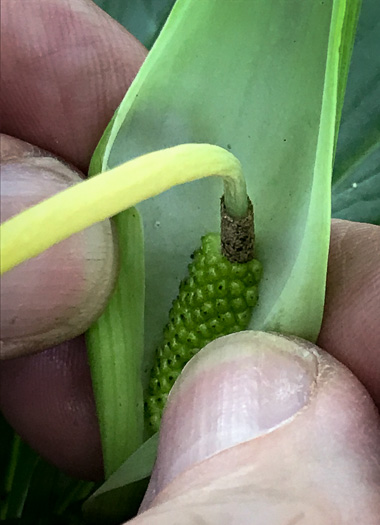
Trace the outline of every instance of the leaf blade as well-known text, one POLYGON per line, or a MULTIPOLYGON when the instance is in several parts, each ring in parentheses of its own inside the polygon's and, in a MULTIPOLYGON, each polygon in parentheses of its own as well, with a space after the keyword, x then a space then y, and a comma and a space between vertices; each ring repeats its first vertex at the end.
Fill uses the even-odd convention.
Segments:
MULTIPOLYGON (((345 62, 339 54, 340 39, 346 18, 346 3, 341 1, 320 3, 310 2, 240 2, 238 11, 233 12, 223 5, 207 2, 178 1, 152 51, 116 114, 102 158, 104 167, 112 167, 128 159, 162 147, 169 147, 182 142, 210 142, 229 149, 240 158, 247 173, 249 193, 256 207, 257 253, 264 266, 264 282, 261 304, 251 327, 288 332, 314 340, 318 334, 323 308, 330 224, 330 193, 333 156, 341 96, 351 42, 345 48, 345 62), (240 41, 243 33, 254 35, 253 42, 240 41), (242 72, 243 80, 236 68, 236 55, 242 72), (256 17, 260 22, 253 32, 252 23, 256 17), (278 253, 286 255, 285 266, 278 253), (205 48, 208 56, 202 63, 205 48)), ((138 206, 144 220, 147 286, 145 325, 147 371, 150 356, 159 341, 168 311, 186 267, 190 253, 197 247, 201 235, 218 228, 218 202, 221 192, 215 181, 199 181, 188 187, 179 187, 138 206)))
POLYGON ((143 347, 144 259, 142 247, 142 233, 140 217, 135 209, 131 208, 118 216, 115 220, 120 242, 120 270, 115 290, 103 314, 90 328, 86 333, 86 340, 101 434, 106 478, 113 473, 129 455, 143 443, 143 395, 141 381, 143 347))
POLYGON ((14 434, 10 457, 4 483, 5 500, 0 513, 0 518, 4 519, 21 518, 33 474, 39 460, 38 456, 28 445, 24 443, 18 435, 14 434))
MULTIPOLYGON (((317 293, 315 285, 316 299, 308 311, 318 312, 309 323, 306 314, 301 322, 288 307, 284 318, 284 307, 273 308, 273 304, 282 295, 287 278, 283 263, 275 255, 281 248, 287 252, 286 269, 291 268, 304 238, 308 236, 302 226, 308 215, 308 196, 303 196, 299 188, 300 173, 308 173, 304 188, 309 191, 312 181, 315 148, 318 141, 319 116, 324 84, 324 73, 333 2, 326 2, 323 7, 312 2, 294 5, 291 19, 298 22, 285 28, 283 20, 289 19, 289 4, 249 2, 239 4, 239 9, 245 9, 245 16, 209 2, 197 4, 197 14, 191 17, 195 9, 191 2, 177 2, 167 23, 147 60, 119 109, 110 136, 105 161, 109 167, 118 164, 128 150, 132 156, 183 141, 206 141, 228 147, 241 159, 248 176, 248 188, 255 205, 258 254, 264 265, 267 281, 262 287, 260 304, 253 327, 269 329, 279 328, 314 340, 318 332, 323 306, 323 293, 317 293), (281 178, 280 172, 286 157, 294 173, 274 196, 270 193, 281 178), (226 109, 221 93, 229 100, 243 98, 251 91, 255 102, 245 107, 235 101, 226 109), (251 48, 238 37, 245 32, 251 35, 253 30, 251 20, 260 19, 251 48), (240 58, 246 79, 238 78, 235 69, 236 53, 240 58), (275 162, 257 153, 261 150, 271 152, 274 143, 277 150, 275 162), (189 41, 196 60, 183 65, 183 55, 188 52, 189 41), (304 129, 297 129, 300 118, 300 105, 307 124, 307 140, 304 129), (267 42, 267 25, 275 27, 273 41, 267 42), (209 61, 201 66, 199 58, 205 47, 209 61), (299 158, 298 149, 305 149, 305 157, 310 153, 308 162, 299 158), (265 61, 256 50, 266 44, 265 61), (269 123, 279 116, 281 121, 274 130, 269 123), (313 109, 309 104, 310 92, 316 94, 313 109), (268 85, 282 84, 285 88, 268 90, 268 85), (185 88, 194 78, 191 97, 185 88), (239 130, 239 116, 244 115, 243 130, 239 130), (286 74, 288 70, 296 71, 296 79, 286 74), (316 52, 314 43, 319 39, 322 43, 316 52), (227 59, 229 45, 235 52, 227 59), (292 216, 287 207, 298 208, 292 216), (206 88, 198 79, 208 79, 206 88), (171 80, 169 98, 168 93, 168 74, 171 80), (220 118, 225 122, 222 130, 219 123, 220 118), (165 55, 165 67, 159 62, 165 55), (284 187, 288 192, 284 205, 284 187), (251 58, 256 51, 256 62, 251 58), (299 67, 300 60, 306 70, 299 67), (175 47, 175 53, 167 52, 175 47)), ((180 276, 184 274, 188 256, 197 246, 200 235, 218 228, 217 209, 220 191, 216 185, 208 181, 195 184, 185 190, 175 189, 138 207, 144 219, 147 265, 147 291, 146 312, 151 334, 147 343, 149 353, 157 343, 165 314, 157 314, 151 306, 157 297, 167 311, 175 295, 180 276), (165 282, 166 291, 157 276, 164 274, 165 262, 172 258, 165 282), (192 214, 190 202, 195 202, 202 210, 200 220, 192 214), (170 225, 177 214, 180 218, 181 232, 170 225), (184 224, 186 211, 191 218, 191 224, 184 224), (171 246, 166 246, 168 236, 173 240, 171 246), (173 247, 182 246, 180 255, 173 247), (169 220, 164 214, 171 207, 169 220), (164 250, 155 249, 156 245, 165 246, 164 250)), ((317 247, 308 259, 320 260, 319 284, 322 289, 327 259, 329 196, 326 197, 319 217, 323 227, 315 226, 315 230, 323 231, 323 250, 317 247)), ((290 288, 297 285, 295 277, 289 281, 290 288)), ((324 195, 328 194, 326 177, 324 184, 324 195)), ((291 300, 287 292, 286 305, 291 300)))
POLYGON ((380 30, 380 4, 375 0, 367 0, 362 7, 347 86, 345 101, 343 108, 333 176, 332 197, 332 211, 333 217, 364 222, 380 223, 380 104, 380 77, 378 73, 380 65, 380 57, 378 51, 378 37, 380 30))
POLYGON ((149 49, 153 44, 167 17, 175 1, 176 0, 160 0, 159 2, 148 0, 130 0, 126 3, 125 0, 95 0, 95 3, 123 25, 128 30, 142 43, 149 49))

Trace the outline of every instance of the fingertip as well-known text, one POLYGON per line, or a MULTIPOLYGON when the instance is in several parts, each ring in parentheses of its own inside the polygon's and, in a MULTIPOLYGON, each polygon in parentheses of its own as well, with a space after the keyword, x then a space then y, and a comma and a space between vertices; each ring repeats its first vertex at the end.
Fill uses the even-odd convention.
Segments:
POLYGON ((375 225, 339 220, 333 220, 332 224, 324 316, 321 329, 317 343, 350 369, 356 375, 369 391, 378 407, 380 407, 380 383, 378 379, 380 367, 380 325, 379 321, 380 309, 380 227, 375 225))
POLYGON ((2 46, 1 61, 2 79, 1 102, 3 131, 58 155, 86 172, 91 156, 107 125, 146 57, 146 50, 130 33, 92 2, 81 0, 44 0, 32 0, 20 3, 9 0, 2 3, 2 46))
POLYGON ((171 390, 162 420, 157 464, 152 476, 143 507, 149 506, 151 499, 175 478, 190 467, 224 450, 251 439, 264 435, 288 421, 308 403, 315 387, 319 366, 319 356, 310 345, 269 333, 247 331, 221 337, 210 343, 190 361, 171 390))
POLYGON ((378 443, 380 423, 376 409, 364 388, 349 370, 323 351, 307 342, 264 333, 243 332, 218 339, 203 349, 187 366, 172 391, 162 422, 157 460, 142 508, 141 521, 149 520, 163 515, 164 509, 171 510, 193 492, 194 506, 183 513, 181 523, 191 523, 192 512, 200 513, 208 524, 206 517, 219 515, 219 523, 229 523, 224 513, 216 512, 224 500, 230 513, 247 517, 255 509, 257 523, 282 523, 300 513, 308 523, 336 523, 339 516, 343 523, 354 524, 363 515, 372 523, 380 504, 377 497, 380 462, 378 443), (355 501, 349 500, 352 493, 358 494, 355 501), (293 410, 283 412, 284 406, 293 410))
MULTIPOLYGON (((50 248, 39 256, 25 262, 2 276, 1 327, 1 359, 20 356, 39 351, 82 334, 102 312, 114 287, 117 274, 118 255, 116 240, 111 222, 107 220, 83 231, 50 248)), ((3 158, 1 174, 2 193, 1 198, 2 221, 81 180, 77 172, 57 159, 30 145, 9 137, 4 140, 4 148, 7 153, 3 158)))
POLYGON ((84 339, 82 336, 36 355, 0 361, 0 409, 10 424, 23 439, 44 458, 68 474, 81 479, 98 480, 103 478, 103 469, 100 436, 84 339))

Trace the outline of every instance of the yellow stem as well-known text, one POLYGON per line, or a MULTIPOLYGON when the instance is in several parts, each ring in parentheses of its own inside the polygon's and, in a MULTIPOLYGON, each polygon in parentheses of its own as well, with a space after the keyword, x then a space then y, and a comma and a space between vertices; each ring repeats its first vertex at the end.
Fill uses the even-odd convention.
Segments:
POLYGON ((1 252, 1 274, 7 271, 26 260, 36 256, 51 246, 88 227, 169 189, 174 186, 213 175, 222 176, 225 182, 225 201, 232 215, 238 216, 245 215, 247 208, 247 200, 245 183, 240 163, 236 157, 222 148, 207 144, 186 144, 150 153, 129 161, 119 166, 73 186, 20 213, 2 224, 0 228, 1 252))

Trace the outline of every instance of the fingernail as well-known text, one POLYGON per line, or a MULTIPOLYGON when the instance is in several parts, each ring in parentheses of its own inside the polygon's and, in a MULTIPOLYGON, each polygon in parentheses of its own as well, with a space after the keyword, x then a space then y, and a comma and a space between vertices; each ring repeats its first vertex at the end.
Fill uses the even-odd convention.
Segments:
POLYGON ((308 403, 318 372, 318 359, 311 345, 273 334, 246 331, 223 337, 209 344, 189 363, 172 389, 162 421, 158 457, 147 496, 144 502, 144 508, 160 490, 187 468, 227 448, 270 432, 289 421, 308 403))

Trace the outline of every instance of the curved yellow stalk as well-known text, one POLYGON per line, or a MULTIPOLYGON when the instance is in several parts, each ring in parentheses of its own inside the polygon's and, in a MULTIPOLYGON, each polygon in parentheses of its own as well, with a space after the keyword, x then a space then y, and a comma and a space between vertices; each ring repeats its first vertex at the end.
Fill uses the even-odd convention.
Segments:
POLYGON ((185 144, 147 154, 132 160, 92 178, 77 184, 32 207, 13 217, 1 225, 1 273, 6 272, 22 262, 39 254, 51 246, 88 227, 169 189, 174 186, 213 175, 224 177, 225 202, 231 215, 242 216, 247 212, 247 201, 246 188, 240 163, 236 157, 222 148, 207 144, 185 144))

